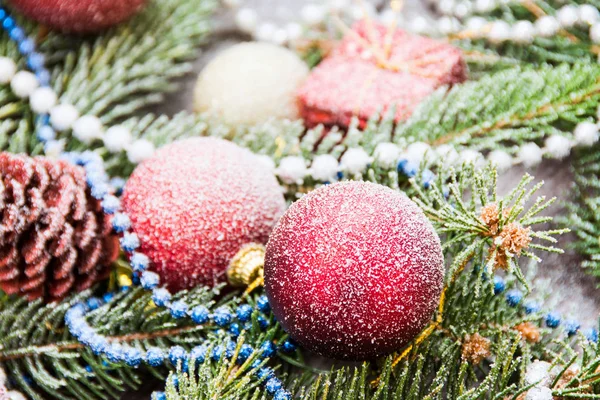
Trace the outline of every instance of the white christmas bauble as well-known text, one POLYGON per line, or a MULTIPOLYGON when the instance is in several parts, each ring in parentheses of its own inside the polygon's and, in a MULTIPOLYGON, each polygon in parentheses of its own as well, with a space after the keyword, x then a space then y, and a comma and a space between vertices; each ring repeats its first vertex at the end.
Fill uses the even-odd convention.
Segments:
POLYGON ((195 90, 195 110, 199 112, 212 112, 228 123, 234 125, 251 125, 263 123, 272 118, 295 119, 299 116, 296 99, 296 90, 309 73, 307 65, 293 52, 284 48, 265 43, 250 42, 236 45, 220 54, 206 66, 200 75, 195 90))
POLYGON ((443 144, 436 147, 435 150, 435 154, 438 160, 440 160, 445 165, 451 166, 456 164, 459 160, 459 155, 457 151, 453 146, 447 144, 443 144))
POLYGON ((326 16, 326 11, 327 11, 325 7, 321 5, 312 3, 308 3, 301 8, 300 14, 303 21, 308 25, 312 26, 320 24, 323 22, 326 16))
POLYGON ((579 12, 579 20, 583 23, 591 25, 597 22, 600 18, 600 13, 597 8, 589 4, 583 4, 579 6, 578 14, 579 12))
POLYGON ((511 35, 513 40, 518 43, 527 44, 533 42, 535 35, 535 31, 534 24, 527 20, 523 20, 518 22, 512 26, 512 33, 511 35))
POLYGON ((549 372, 551 364, 547 362, 543 361, 536 360, 527 367, 525 374, 525 384, 528 385, 538 384, 539 385, 547 385, 551 383, 551 377, 549 372))
POLYGON ((541 387, 537 386, 539 387, 534 387, 528 390, 527 394, 526 395, 525 400, 553 400, 554 398, 552 394, 552 390, 550 388, 546 387, 541 387))
POLYGON ((538 34, 543 37, 550 37, 555 35, 560 29, 560 25, 556 18, 552 16, 543 16, 535 21, 535 27, 538 34))
POLYGON ((596 23, 590 27, 590 31, 589 32, 590 38, 594 43, 599 44, 600 44, 600 23, 596 23))
POLYGON ((459 159, 464 163, 473 164, 477 168, 481 167, 486 163, 482 154, 474 150, 470 149, 464 149, 460 154, 459 159))
POLYGON ((384 168, 396 168, 401 152, 399 147, 395 143, 384 142, 377 145, 374 151, 374 157, 380 166, 384 168))
POLYGON ((566 157, 570 154, 571 146, 571 141, 567 138, 563 136, 559 135, 551 135, 545 142, 545 147, 548 154, 557 159, 562 159, 566 157))
POLYGON ((129 129, 125 127, 120 125, 115 126, 111 127, 105 132, 104 138, 103 136, 104 145, 109 151, 115 153, 120 152, 126 149, 130 145, 132 141, 132 137, 131 133, 129 129))
POLYGON ((266 155, 256 155, 256 156, 260 163, 269 169, 269 171, 275 171, 276 167, 275 163, 272 158, 266 155))
POLYGON ((38 87, 39 83, 35 75, 27 71, 18 71, 12 78, 10 82, 11 88, 15 95, 21 98, 26 98, 30 96, 38 87))
POLYGON ((518 153, 518 157, 523 163, 525 167, 531 167, 539 164, 542 160, 543 153, 540 147, 536 143, 530 142, 532 143, 527 143, 520 147, 518 153))
POLYGON ((310 169, 310 173, 314 179, 325 182, 332 181, 336 179, 339 168, 339 164, 338 160, 334 157, 327 154, 315 156, 310 169))
POLYGON ((490 30, 487 35, 490 41, 498 43, 511 39, 511 29, 510 25, 506 22, 502 20, 497 20, 492 23, 490 30))
POLYGON ((356 175, 362 173, 372 161, 368 154, 361 148, 350 148, 345 152, 340 161, 340 165, 342 169, 347 172, 351 175, 356 175))
POLYGON ((495 166, 499 172, 505 171, 511 167, 513 162, 511 155, 506 152, 502 150, 494 150, 488 154, 488 159, 491 164, 495 166))
POLYGON ((33 91, 30 96, 30 105, 33 111, 40 114, 46 114, 56 105, 57 101, 57 96, 53 89, 46 87, 39 87, 33 91))
POLYGON ((102 137, 103 129, 102 123, 98 117, 91 115, 84 115, 76 120, 73 124, 73 135, 79 140, 83 143, 89 144, 94 140, 102 137))
POLYGON ((556 16, 558 21, 563 28, 569 28, 575 25, 579 20, 579 16, 577 8, 575 6, 567 5, 559 9, 556 16))
POLYGON ((250 8, 242 8, 237 11, 235 18, 235 22, 238 28, 242 31, 248 34, 253 34, 257 28, 258 22, 258 15, 256 11, 250 8))
POLYGON ((297 156, 288 156, 281 159, 279 166, 276 170, 276 173, 283 182, 289 184, 302 184, 305 176, 308 174, 308 170, 306 166, 306 162, 303 157, 297 156))
POLYGON ((430 152, 431 148, 427 143, 421 142, 414 142, 408 146, 403 155, 408 161, 417 165, 421 164, 422 161, 426 153, 430 152))
POLYGON ((0 57, 0 84, 5 84, 9 83, 14 76, 16 72, 17 68, 16 63, 11 59, 7 57, 0 57))
POLYGON ((63 131, 68 129, 72 127, 73 123, 78 119, 79 113, 75 107, 70 104, 62 103, 55 106, 50 110, 50 122, 55 129, 59 131, 63 131))
POLYGON ((599 133, 597 125, 591 122, 582 122, 577 125, 574 132, 576 142, 581 145, 591 146, 598 141, 599 137, 599 133))
POLYGON ((127 157, 131 163, 137 164, 149 158, 154 154, 155 150, 154 144, 144 139, 138 139, 130 145, 127 151, 127 157))

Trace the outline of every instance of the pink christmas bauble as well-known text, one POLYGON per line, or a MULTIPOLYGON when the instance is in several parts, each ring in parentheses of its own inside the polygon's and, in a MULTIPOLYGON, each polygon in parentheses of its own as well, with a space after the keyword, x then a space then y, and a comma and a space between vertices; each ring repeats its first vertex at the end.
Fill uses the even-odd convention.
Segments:
POLYGON ((110 27, 124 21, 140 10, 147 0, 10 0, 10 4, 27 17, 59 31, 81 33, 94 33, 110 27))
POLYGON ((161 276, 161 281, 173 290, 188 289, 198 285, 212 285, 225 281, 225 273, 231 259, 244 245, 252 243, 265 243, 273 227, 285 209, 285 203, 281 189, 272 172, 251 152, 225 140, 214 138, 193 138, 176 142, 161 149, 151 158, 145 161, 137 167, 126 184, 122 200, 123 209, 130 217, 133 231, 139 236, 141 244, 140 252, 150 257, 151 268, 161 276))
POLYGON ((277 224, 268 242, 265 263, 265 289, 275 316, 287 332, 304 347, 319 354, 333 358, 358 360, 375 358, 397 350, 414 338, 427 324, 438 304, 443 285, 444 267, 440 241, 432 226, 418 207, 403 194, 383 186, 365 182, 344 182, 322 187, 310 193, 292 205, 277 224))

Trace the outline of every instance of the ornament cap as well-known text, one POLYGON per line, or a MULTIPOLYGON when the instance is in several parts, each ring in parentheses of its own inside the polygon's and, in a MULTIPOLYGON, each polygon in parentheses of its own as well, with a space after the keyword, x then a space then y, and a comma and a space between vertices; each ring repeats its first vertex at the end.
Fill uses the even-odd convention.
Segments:
POLYGON ((265 248, 262 244, 252 243, 242 247, 234 257, 233 257, 227 270, 227 276, 230 284, 234 286, 249 286, 258 280, 258 281, 262 282, 264 270, 265 248))

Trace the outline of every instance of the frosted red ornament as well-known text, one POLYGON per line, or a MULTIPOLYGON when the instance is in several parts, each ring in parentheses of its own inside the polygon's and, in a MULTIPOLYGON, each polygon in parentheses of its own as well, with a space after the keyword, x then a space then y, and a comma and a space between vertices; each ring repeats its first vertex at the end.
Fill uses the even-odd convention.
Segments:
POLYGON ((225 273, 230 261, 243 246, 252 243, 265 243, 273 227, 285 209, 285 203, 281 189, 273 173, 251 152, 225 140, 214 138, 193 138, 176 142, 160 149, 153 157, 145 161, 137 167, 126 184, 122 200, 123 209, 130 217, 133 231, 139 236, 141 247, 139 251, 148 256, 151 262, 151 269, 160 274, 161 280, 172 290, 188 289, 200 285, 212 285, 225 281, 225 273))
POLYGON ((440 241, 432 226, 418 207, 403 194, 383 186, 365 182, 344 182, 322 187, 310 193, 292 205, 277 224, 268 242, 265 260, 265 289, 275 316, 287 332, 304 347, 319 354, 333 358, 358 360, 375 358, 397 350, 414 338, 427 324, 438 304, 443 285, 444 267, 440 241))
POLYGON ((93 33, 106 29, 124 21, 143 8, 146 0, 10 0, 11 5, 27 17, 59 31, 81 33, 93 33))

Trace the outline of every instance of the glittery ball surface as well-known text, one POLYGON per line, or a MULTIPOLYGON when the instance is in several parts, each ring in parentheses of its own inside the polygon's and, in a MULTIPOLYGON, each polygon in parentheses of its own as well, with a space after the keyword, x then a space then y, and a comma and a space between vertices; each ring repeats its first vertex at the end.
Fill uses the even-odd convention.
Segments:
POLYGON ((379 112, 385 112, 392 106, 396 106, 395 121, 401 121, 407 119, 421 101, 440 86, 461 82, 466 79, 466 66, 459 50, 447 44, 423 37, 410 34, 397 28, 392 36, 388 36, 388 28, 384 25, 370 24, 364 21, 358 23, 331 55, 315 68, 298 92, 298 98, 302 116, 309 127, 319 125, 348 127, 354 115, 358 117, 363 126, 370 117, 379 112), (387 37, 392 37, 388 55, 385 54, 387 37), (385 64, 381 63, 376 54, 384 55, 385 64))
POLYGON ((101 31, 124 21, 143 8, 147 0, 10 0, 10 4, 27 17, 59 31, 79 33, 91 33, 101 31))
POLYGON ((176 142, 160 149, 155 155, 138 166, 124 188, 123 207, 131 218, 133 231, 140 237, 141 251, 151 259, 151 269, 158 273, 171 290, 191 288, 197 285, 212 285, 225 281, 225 272, 232 257, 247 243, 265 243, 274 225, 285 209, 285 203, 281 189, 274 176, 251 152, 227 141, 215 138, 193 138, 176 142))
POLYGON ((337 359, 363 360, 378 357, 397 350, 414 338, 427 324, 438 304, 443 284, 444 266, 440 241, 432 226, 418 207, 403 194, 379 185, 363 182, 342 182, 320 188, 310 193, 292 205, 276 226, 267 246, 265 265, 265 289, 275 316, 287 332, 304 347, 318 354, 337 359))

